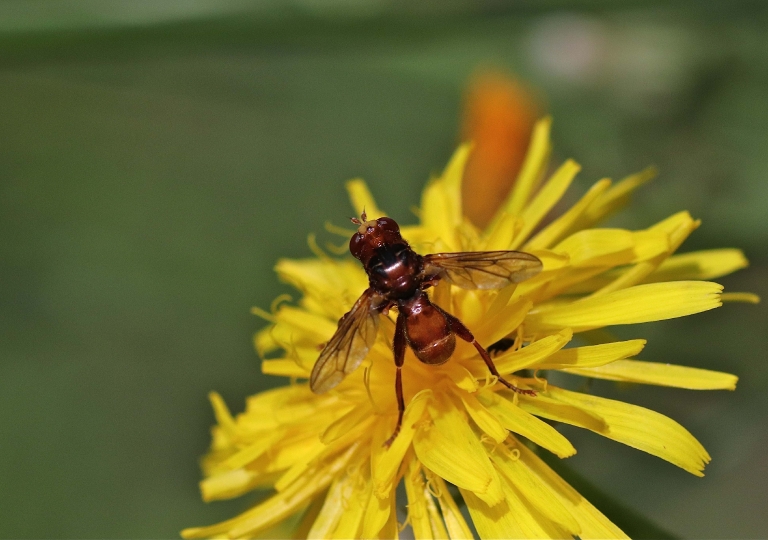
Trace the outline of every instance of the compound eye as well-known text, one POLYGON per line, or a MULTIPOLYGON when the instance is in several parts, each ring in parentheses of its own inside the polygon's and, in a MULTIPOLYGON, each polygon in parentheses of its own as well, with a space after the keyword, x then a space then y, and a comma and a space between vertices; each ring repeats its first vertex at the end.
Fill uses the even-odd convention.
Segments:
POLYGON ((350 251, 354 257, 359 259, 362 253, 364 242, 364 235, 359 233, 355 233, 350 240, 349 247, 350 251))
POLYGON ((377 223, 378 227, 388 231, 395 232, 399 232, 399 227, 397 223, 392 219, 388 217, 382 217, 377 219, 377 223))

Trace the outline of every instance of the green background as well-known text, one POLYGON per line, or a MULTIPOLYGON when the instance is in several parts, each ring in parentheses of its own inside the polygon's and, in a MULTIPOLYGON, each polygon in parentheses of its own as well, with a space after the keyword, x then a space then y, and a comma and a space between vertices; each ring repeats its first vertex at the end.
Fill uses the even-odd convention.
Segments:
MULTIPOLYGON (((214 388, 239 412, 245 396, 282 381, 262 377, 250 337, 263 323, 248 312, 288 290, 271 273, 276 258, 310 256, 305 235, 315 230, 323 241, 340 241, 322 230, 326 219, 341 225, 351 213, 342 184, 352 176, 366 177, 381 206, 400 222, 411 222, 423 182, 445 164, 456 144, 463 88, 479 66, 494 66, 527 80, 554 116, 555 161, 573 157, 584 166, 569 201, 602 176, 617 178, 654 163, 662 174, 614 224, 641 228, 684 208, 704 221, 682 250, 741 246, 752 262, 751 268, 721 280, 729 290, 765 293, 768 274, 768 11, 761 3, 645 2, 426 2, 414 7, 404 2, 238 2, 7 1, 0 4, 0 525, 1 537, 174 538, 180 529, 230 517, 248 501, 203 504, 198 497, 199 458, 206 450, 213 418, 205 395, 214 388)), ((564 428, 580 452, 567 463, 605 492, 679 536, 716 538, 768 536, 768 431, 766 306, 732 305, 686 319, 619 329, 621 335, 650 339, 642 358, 729 371, 742 377, 735 394, 596 384, 595 391, 672 415, 698 437, 714 457, 701 480, 662 461, 590 433, 564 428)))

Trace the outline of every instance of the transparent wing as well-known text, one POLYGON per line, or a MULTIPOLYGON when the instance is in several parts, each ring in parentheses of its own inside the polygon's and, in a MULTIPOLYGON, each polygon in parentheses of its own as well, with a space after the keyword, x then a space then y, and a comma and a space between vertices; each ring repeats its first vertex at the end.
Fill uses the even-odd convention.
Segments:
POLYGON ((467 289, 500 289, 512 283, 518 283, 534 276, 542 270, 542 262, 536 257, 527 253, 515 251, 485 251, 483 252, 465 252, 430 254, 423 257, 424 263, 423 277, 427 278, 434 276, 446 279, 457 286, 467 289))
POLYGON ((378 295, 368 288, 356 302, 350 311, 340 319, 338 329, 324 348, 314 366, 310 378, 310 389, 317 394, 329 391, 341 382, 347 374, 355 370, 365 357, 368 351, 373 344, 378 330, 379 310, 377 306, 378 295))

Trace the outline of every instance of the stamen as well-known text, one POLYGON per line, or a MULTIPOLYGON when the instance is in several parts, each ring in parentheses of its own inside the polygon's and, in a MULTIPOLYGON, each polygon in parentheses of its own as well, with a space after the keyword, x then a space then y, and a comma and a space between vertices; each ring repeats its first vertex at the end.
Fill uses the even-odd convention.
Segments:
POLYGON ((370 389, 370 373, 371 369, 369 365, 364 368, 364 383, 368 397, 370 403, 375 412, 380 415, 384 414, 384 411, 381 409, 379 407, 373 398, 372 393, 370 389))
POLYGON ((760 303, 760 297, 756 294, 740 292, 735 292, 731 293, 722 293, 720 297, 722 302, 736 302, 756 304, 760 303))
POLYGON ((250 310, 252 314, 257 316, 275 325, 276 320, 272 313, 270 313, 254 305, 250 310))
POLYGON ((329 258, 327 254, 321 249, 317 243, 316 235, 314 233, 310 233, 307 240, 309 248, 315 256, 321 259, 328 260, 329 258))
POLYGON ((442 498, 442 491, 432 483, 434 479, 434 475, 429 471, 424 471, 426 479, 426 488, 432 496, 438 499, 442 498))
POLYGON ((285 302, 292 302, 292 297, 288 294, 281 294, 272 301, 270 305, 270 311, 273 315, 276 314, 280 303, 285 302))
POLYGON ((325 246, 327 250, 336 255, 343 255, 347 252, 349 248, 348 243, 343 243, 337 246, 330 242, 326 242, 325 246))

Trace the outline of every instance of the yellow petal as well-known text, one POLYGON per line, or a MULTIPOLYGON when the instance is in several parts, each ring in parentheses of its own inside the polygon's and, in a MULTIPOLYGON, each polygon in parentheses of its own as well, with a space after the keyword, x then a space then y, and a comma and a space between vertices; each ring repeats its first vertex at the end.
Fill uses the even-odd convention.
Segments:
POLYGON ((463 404, 470 416, 481 430, 494 440, 497 444, 503 442, 509 434, 497 419, 495 415, 488 411, 478 400, 474 395, 464 392, 460 396, 463 404))
POLYGON ((483 446, 468 424, 466 418, 447 399, 443 398, 427 405, 432 422, 421 427, 413 437, 413 447, 420 462, 434 473, 459 487, 473 491, 479 497, 491 505, 499 503, 503 497, 499 478, 489 459, 483 446))
POLYGON ((483 391, 478 394, 479 400, 497 419, 504 427, 527 438, 533 442, 562 458, 573 455, 577 452, 568 440, 553 427, 525 411, 517 405, 497 394, 489 391, 483 391))
POLYGON ((610 364, 597 367, 590 367, 570 369, 563 369, 566 372, 588 377, 611 380, 699 390, 735 390, 738 379, 735 375, 721 372, 676 365, 636 360, 620 360, 610 364))
POLYGON ((305 341, 318 344, 328 340, 336 331, 337 323, 325 317, 310 313, 302 309, 283 305, 275 316, 277 323, 273 329, 273 335, 279 342, 288 344, 294 341, 300 342, 305 341))
POLYGON ((328 426, 321 436, 321 440, 324 444, 328 444, 347 434, 351 431, 361 426, 364 422, 372 417, 373 413, 369 403, 366 403, 355 407, 328 426))
POLYGON ((632 192, 656 176, 657 172, 655 168, 650 167, 642 171, 629 176, 623 179, 605 193, 600 196, 592 203, 579 221, 577 228, 586 228, 604 219, 623 207, 627 203, 632 192))
POLYGON ((344 491, 350 481, 349 477, 335 479, 327 494, 323 505, 307 536, 308 539, 329 538, 331 533, 340 522, 345 513, 342 502, 344 491))
POLYGON ((551 124, 551 118, 547 117, 539 121, 535 124, 527 154, 509 195, 502 208, 507 214, 518 216, 528 201, 531 194, 539 182, 546 169, 549 156, 551 152, 550 132, 551 124))
POLYGON ((395 420, 388 422, 379 422, 375 428, 371 444, 371 473, 374 493, 381 498, 387 497, 392 489, 395 477, 414 436, 416 426, 420 421, 424 413, 427 402, 432 398, 432 391, 427 389, 420 392, 414 396, 408 404, 405 411, 401 430, 389 448, 384 447, 384 443, 393 433, 395 426, 395 420))
POLYGON ((371 492, 370 469, 367 459, 364 465, 359 465, 353 470, 347 472, 350 479, 347 490, 342 494, 343 498, 340 505, 343 513, 343 518, 338 522, 330 538, 343 539, 356 538, 360 536, 360 530, 362 526, 362 521, 367 507, 371 492))
POLYGON ((635 286, 596 297, 589 297, 543 311, 530 313, 525 322, 527 332, 545 331, 554 328, 570 327, 576 332, 612 325, 640 323, 674 318, 701 312, 719 307, 721 303, 719 296, 723 287, 713 282, 681 281, 642 285, 635 286))
POLYGON ((387 215, 386 213, 379 209, 364 180, 358 178, 350 180, 345 184, 353 207, 357 215, 361 215, 364 210, 368 219, 375 219, 387 215))
POLYGON ((676 280, 707 280, 723 276, 748 266, 748 262, 742 251, 737 249, 714 249, 681 254, 672 256, 665 260, 654 273, 648 277, 647 282, 656 282, 676 280))
POLYGON ((441 178, 431 181, 425 189, 422 196, 421 213, 421 220, 423 227, 432 231, 442 242, 449 250, 456 250, 458 247, 455 241, 455 230, 463 221, 460 196, 460 180, 469 155, 471 145, 463 145, 457 149, 445 169, 441 178))
POLYGON ((448 488, 443 479, 436 475, 431 475, 429 481, 434 487, 448 534, 448 537, 452 540, 471 540, 473 536, 471 531, 448 488))
POLYGON ((540 485, 548 487, 562 505, 567 508, 578 523, 581 530, 578 537, 584 540, 592 540, 614 538, 624 539, 628 538, 623 532, 553 471, 532 451, 524 445, 518 445, 517 448, 520 452, 520 462, 527 466, 532 473, 537 477, 540 485))
POLYGON ((251 471, 241 468, 240 469, 230 470, 210 476, 200 482, 200 486, 202 498, 205 502, 234 498, 248 492, 254 488, 257 482, 257 475, 251 471))
POLYGON ((486 238, 479 248, 482 251, 509 250, 513 240, 518 235, 523 225, 523 221, 519 217, 513 216, 502 211, 497 218, 486 238))
MULTIPOLYGON (((538 512, 550 520, 558 524, 566 530, 568 534, 576 536, 580 531, 580 526, 569 510, 559 501, 557 495, 552 487, 542 482, 520 458, 519 450, 503 449, 493 454, 492 459, 504 476, 525 498, 538 512)), ((521 445, 514 444, 515 449, 521 445)))
POLYGON ((216 392, 210 392, 208 396, 212 406, 217 423, 224 429, 231 432, 236 429, 236 425, 226 404, 221 395, 216 392))
POLYGON ((521 211, 521 216, 524 226, 511 245, 509 249, 517 249, 541 221, 562 197, 574 178, 581 168, 574 160, 567 160, 555 172, 538 192, 530 203, 521 211))
POLYGON ((549 247, 566 236, 569 232, 573 230, 573 226, 590 205, 603 193, 610 187, 611 181, 607 179, 602 179, 593 185, 587 193, 574 205, 539 232, 523 246, 523 251, 529 252, 535 249, 543 249, 549 247))
POLYGON ((425 486, 420 466, 417 459, 409 459, 403 479, 405 487, 408 503, 408 518, 412 528, 414 536, 416 540, 425 539, 431 540, 433 538, 432 529, 430 518, 424 493, 425 486))
POLYGON ((218 466, 218 470, 229 470, 238 469, 250 463, 266 452, 271 447, 285 435, 284 430, 275 430, 270 433, 264 433, 252 443, 245 446, 222 462, 218 466))
POLYGON ((263 360, 261 364, 261 369, 263 374, 288 377, 300 377, 304 378, 309 376, 309 370, 300 365, 294 359, 284 358, 283 359, 263 360))
POLYGON ((608 427, 605 421, 598 415, 587 411, 582 408, 559 401, 551 398, 548 391, 543 391, 532 397, 528 396, 518 396, 518 407, 534 415, 551 420, 589 429, 593 431, 600 432, 606 431, 608 427))
POLYGON ((517 351, 508 351, 501 354, 493 360, 497 369, 502 375, 511 373, 523 369, 541 362, 564 347, 572 338, 572 333, 570 329, 565 328, 553 335, 547 336, 531 343, 527 346, 517 351))
POLYGON ((653 231, 662 232, 668 235, 672 249, 670 251, 675 251, 680 245, 690 234, 694 230, 700 225, 700 221, 693 219, 688 211, 681 211, 659 222, 648 228, 648 231, 653 231))
POLYGON ((572 532, 557 522, 550 519, 549 515, 541 513, 538 508, 525 498, 514 481, 502 474, 502 481, 506 498, 505 502, 509 507, 509 511, 515 521, 523 532, 522 538, 552 538, 556 539, 572 537, 572 532))
POLYGON ((540 364, 536 365, 536 369, 591 368, 608 364, 617 360, 628 358, 637 355, 645 346, 646 340, 639 339, 620 342, 616 342, 590 346, 578 347, 561 350, 548 357, 540 364))
POLYGON ((388 519, 384 526, 375 537, 376 538, 382 540, 398 540, 400 527, 397 518, 396 498, 394 495, 390 497, 391 505, 388 519))
POLYGON ((185 529, 182 533, 183 538, 204 538, 228 534, 232 537, 252 536, 285 519, 307 505, 309 500, 328 487, 338 474, 347 465, 357 446, 352 446, 335 460, 317 471, 314 475, 302 477, 299 481, 295 482, 284 491, 279 493, 232 519, 210 526, 185 529))
POLYGON ((550 385, 547 394, 554 399, 581 409, 604 420, 609 429, 595 431, 607 437, 664 459, 697 476, 703 476, 702 472, 706 463, 710 462, 710 457, 701 444, 684 428, 674 421, 663 415, 641 407, 618 401, 567 391, 550 385))
POLYGON ((491 308, 481 319, 481 324, 473 326, 473 333, 479 343, 491 344, 512 333, 523 321, 533 305, 528 299, 520 298, 512 302, 508 305, 497 310, 491 308))
POLYGON ((594 266, 622 264, 629 260, 631 250, 633 246, 632 232, 621 229, 590 229, 576 232, 562 241, 555 247, 554 251, 568 255, 572 266, 594 266))
POLYGON ((430 490, 429 486, 425 485, 423 489, 423 496, 426 503, 427 510, 431 531, 432 537, 436 539, 448 539, 448 534, 442 516, 441 516, 430 490))
POLYGON ((363 520, 363 525, 361 533, 362 538, 374 538, 380 533, 390 519, 395 491, 391 491, 389 495, 384 498, 379 498, 371 491, 363 520))
POLYGON ((507 501, 491 506, 479 498, 471 491, 459 488, 479 536, 482 539, 501 539, 526 538, 525 533, 518 524, 507 501))

